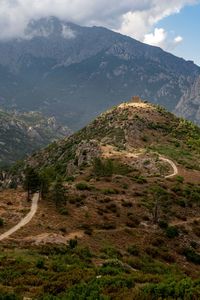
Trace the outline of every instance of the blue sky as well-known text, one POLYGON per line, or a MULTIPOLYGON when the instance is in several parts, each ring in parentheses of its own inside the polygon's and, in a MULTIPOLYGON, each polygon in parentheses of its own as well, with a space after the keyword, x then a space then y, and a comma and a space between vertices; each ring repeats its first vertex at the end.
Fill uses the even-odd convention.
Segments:
POLYGON ((182 9, 180 13, 172 15, 164 19, 155 25, 164 29, 172 34, 180 35, 184 40, 172 50, 168 50, 178 56, 184 58, 188 60, 193 60, 196 64, 200 65, 200 4, 192 6, 187 6, 182 9))

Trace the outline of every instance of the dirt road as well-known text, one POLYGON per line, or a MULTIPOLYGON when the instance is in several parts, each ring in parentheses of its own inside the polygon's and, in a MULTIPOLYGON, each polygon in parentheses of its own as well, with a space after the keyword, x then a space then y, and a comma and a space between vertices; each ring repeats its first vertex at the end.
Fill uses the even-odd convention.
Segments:
POLYGON ((38 207, 39 195, 39 193, 35 193, 37 194, 34 194, 32 201, 31 209, 29 213, 16 225, 6 232, 1 235, 0 236, 0 241, 1 241, 7 238, 17 231, 18 230, 29 223, 32 219, 37 211, 38 207))
POLYGON ((178 169, 174 162, 173 161, 162 156, 159 156, 159 159, 163 161, 169 163, 173 170, 173 173, 169 175, 165 176, 165 178, 170 178, 175 176, 178 175, 178 169))

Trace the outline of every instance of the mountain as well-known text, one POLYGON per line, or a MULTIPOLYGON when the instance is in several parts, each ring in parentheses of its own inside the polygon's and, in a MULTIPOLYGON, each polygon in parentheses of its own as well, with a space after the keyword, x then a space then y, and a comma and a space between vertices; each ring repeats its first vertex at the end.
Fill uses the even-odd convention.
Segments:
MULTIPOLYGON (((54 143, 30 157, 25 163, 33 167, 36 173, 32 172, 35 180, 37 172, 43 176, 43 184, 49 182, 49 186, 39 201, 39 207, 31 222, 16 232, 9 238, 1 240, 0 291, 3 299, 19 299, 24 297, 34 299, 97 299, 108 300, 187 299, 194 300, 199 298, 200 290, 199 278, 200 270, 200 245, 199 241, 200 231, 200 128, 190 122, 178 118, 159 106, 143 102, 137 96, 130 102, 121 104, 102 114, 86 127, 68 138, 54 143)), ((3 190, 0 195, 0 236, 19 221, 31 205, 26 200, 26 195, 20 186, 17 190, 3 190)), ((19 170, 15 168, 15 176, 19 170)))
POLYGON ((199 123, 200 117, 200 77, 198 77, 195 81, 191 88, 184 94, 179 102, 176 107, 174 111, 177 115, 182 116, 187 119, 189 119, 194 121, 197 123, 199 123))
MULTIPOLYGON (((81 128, 98 114, 116 104, 137 94, 144 99, 163 105, 172 111, 179 105, 182 109, 191 110, 183 102, 179 102, 181 98, 192 86, 200 73, 200 68, 193 63, 174 56, 159 48, 147 45, 128 37, 101 27, 83 27, 70 23, 61 21, 54 17, 30 22, 26 29, 23 38, 0 42, 0 106, 9 109, 16 109, 20 111, 39 110, 47 116, 54 116, 60 121, 74 130, 81 128)), ((199 122, 198 118, 194 120, 199 122)))
MULTIPOLYGON (((67 176, 72 175, 86 165, 90 165, 95 157, 103 156, 105 152, 115 153, 123 159, 123 156, 127 156, 129 152, 140 152, 147 151, 147 157, 149 153, 157 153, 168 156, 187 168, 200 170, 200 154, 199 150, 200 136, 200 128, 188 121, 176 117, 171 113, 167 112, 164 108, 143 102, 137 97, 133 97, 132 102, 124 103, 102 114, 87 126, 68 138, 64 139, 52 144, 37 154, 30 158, 30 164, 41 168, 50 166, 54 166, 62 175, 67 176)), ((154 172, 160 172, 156 167, 154 172)))
POLYGON ((4 165, 12 163, 18 160, 23 158, 34 151, 39 149, 47 145, 57 139, 62 138, 70 134, 71 132, 68 128, 60 125, 56 122, 55 118, 48 118, 44 117, 41 113, 37 112, 29 112, 20 114, 15 112, 5 112, 0 109, 0 124, 1 128, 0 133, 0 165, 4 165))

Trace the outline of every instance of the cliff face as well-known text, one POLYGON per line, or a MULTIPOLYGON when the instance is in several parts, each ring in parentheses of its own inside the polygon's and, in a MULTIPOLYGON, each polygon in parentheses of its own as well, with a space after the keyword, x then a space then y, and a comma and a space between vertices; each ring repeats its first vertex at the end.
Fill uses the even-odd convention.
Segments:
POLYGON ((198 124, 200 124, 200 75, 196 80, 192 86, 182 97, 180 101, 176 107, 174 112, 178 115, 191 120, 197 123, 198 124))

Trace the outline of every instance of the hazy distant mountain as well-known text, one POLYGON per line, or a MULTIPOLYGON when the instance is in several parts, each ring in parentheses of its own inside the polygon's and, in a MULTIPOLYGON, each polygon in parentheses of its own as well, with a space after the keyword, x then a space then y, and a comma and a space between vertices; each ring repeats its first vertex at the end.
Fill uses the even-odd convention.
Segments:
POLYGON ((58 119, 74 129, 79 128, 84 125, 100 112, 134 95, 138 94, 143 98, 165 106, 172 112, 178 104, 180 99, 193 84, 196 78, 200 73, 200 68, 191 62, 176 57, 158 48, 147 45, 130 38, 101 27, 84 27, 61 21, 53 17, 31 22, 24 33, 24 37, 0 43, 0 106, 20 110, 39 110, 49 116, 55 115, 58 119))
POLYGON ((175 113, 178 115, 183 116, 188 119, 195 121, 195 122, 200 124, 200 75, 196 80, 192 86, 183 96, 175 109, 175 113))
POLYGON ((25 155, 31 154, 33 151, 37 150, 58 139, 65 137, 71 133, 69 129, 60 125, 56 122, 55 118, 45 118, 41 113, 35 112, 30 112, 21 114, 9 112, 10 113, 0 110, 0 166, 8 164, 25 157, 25 155))

